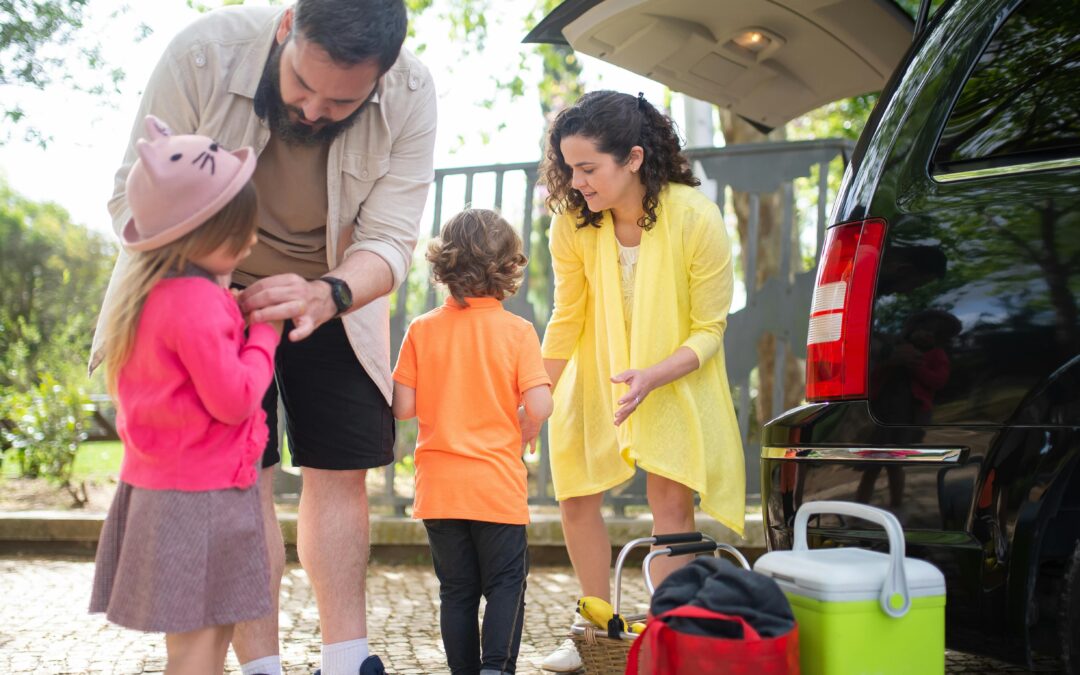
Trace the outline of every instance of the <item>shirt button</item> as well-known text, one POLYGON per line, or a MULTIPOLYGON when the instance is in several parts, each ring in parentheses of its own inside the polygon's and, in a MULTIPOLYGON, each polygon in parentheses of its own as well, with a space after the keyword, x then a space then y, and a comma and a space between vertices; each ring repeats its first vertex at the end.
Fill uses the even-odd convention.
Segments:
POLYGON ((410 78, 408 82, 408 86, 410 90, 416 90, 419 85, 417 78, 410 78))
POLYGON ((197 53, 194 58, 195 65, 199 67, 204 67, 206 64, 206 60, 205 56, 201 53, 197 53))
POLYGON ((367 170, 363 170, 361 176, 362 174, 362 178, 366 178, 369 176, 369 172, 367 170))

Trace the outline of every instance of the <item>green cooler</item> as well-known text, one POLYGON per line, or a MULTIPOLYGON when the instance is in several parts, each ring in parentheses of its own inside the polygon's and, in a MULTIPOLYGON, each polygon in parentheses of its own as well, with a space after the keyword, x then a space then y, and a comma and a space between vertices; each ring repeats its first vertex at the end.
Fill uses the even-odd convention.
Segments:
POLYGON ((833 500, 805 503, 796 514, 793 550, 769 552, 756 561, 753 571, 772 577, 788 596, 798 625, 801 675, 932 675, 944 673, 944 622, 945 586, 943 574, 929 562, 905 557, 905 542, 900 524, 890 512, 861 504, 833 500), (806 536, 808 517, 824 513, 847 515, 882 524, 888 534, 890 554, 855 548, 835 548, 808 550, 806 536))

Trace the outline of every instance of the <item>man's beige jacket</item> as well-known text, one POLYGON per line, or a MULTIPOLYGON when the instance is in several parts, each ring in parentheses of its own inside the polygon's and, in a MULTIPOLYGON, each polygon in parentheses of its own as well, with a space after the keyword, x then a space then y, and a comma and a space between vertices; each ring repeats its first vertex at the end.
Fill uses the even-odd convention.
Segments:
MULTIPOLYGON (((356 123, 331 143, 327 171, 327 263, 331 270, 354 251, 369 251, 384 259, 392 271, 396 289, 406 278, 433 175, 433 152, 436 129, 436 94, 429 70, 404 48, 396 63, 381 79, 374 97, 356 123)), ((114 193, 108 205, 116 233, 131 219, 125 196, 126 177, 136 158, 135 143, 143 134, 143 118, 152 112, 177 133, 196 133, 211 137, 230 150, 249 145, 260 154, 270 139, 270 128, 254 113, 254 98, 283 10, 279 7, 238 6, 215 10, 198 19, 174 38, 154 71, 145 89, 122 165, 116 174, 114 193)), ((382 297, 342 318, 356 357, 389 402, 392 391, 388 297, 382 297)), ((100 361, 102 325, 128 258, 122 251, 110 279, 91 352, 91 371, 100 361)))

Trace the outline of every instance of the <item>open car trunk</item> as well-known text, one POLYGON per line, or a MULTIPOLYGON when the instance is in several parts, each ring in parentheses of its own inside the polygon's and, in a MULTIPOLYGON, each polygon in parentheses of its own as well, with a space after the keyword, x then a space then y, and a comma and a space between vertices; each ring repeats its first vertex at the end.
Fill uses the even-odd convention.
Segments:
POLYGON ((727 108, 760 127, 772 128, 832 101, 881 89, 911 42, 914 20, 890 0, 566 0, 548 15, 525 37, 524 42, 567 44, 576 50, 662 83, 672 89, 727 108))

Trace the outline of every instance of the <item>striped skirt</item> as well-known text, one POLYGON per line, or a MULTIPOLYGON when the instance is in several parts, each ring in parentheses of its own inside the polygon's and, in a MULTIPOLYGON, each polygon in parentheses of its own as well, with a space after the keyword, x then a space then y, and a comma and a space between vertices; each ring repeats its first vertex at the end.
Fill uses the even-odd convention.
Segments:
POLYGON ((257 485, 250 488, 195 492, 141 489, 121 481, 102 530, 97 551, 90 613, 105 613, 109 621, 125 627, 143 631, 176 633, 259 618, 272 612, 269 584, 269 566, 257 485))

